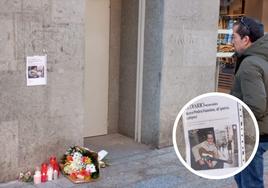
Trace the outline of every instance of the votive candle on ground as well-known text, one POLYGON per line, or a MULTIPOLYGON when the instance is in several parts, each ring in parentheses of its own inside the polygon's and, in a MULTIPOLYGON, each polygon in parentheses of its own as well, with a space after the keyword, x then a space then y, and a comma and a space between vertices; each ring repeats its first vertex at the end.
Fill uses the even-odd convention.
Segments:
POLYGON ((35 171, 34 178, 34 184, 40 184, 41 182, 41 173, 38 169, 38 171, 35 171))
POLYGON ((56 170, 54 170, 53 175, 53 179, 56 180, 58 179, 58 171, 56 170))
POLYGON ((52 181, 53 179, 53 170, 52 166, 49 166, 47 172, 48 181, 52 181))
POLYGON ((41 182, 46 182, 47 180, 47 174, 46 173, 42 173, 41 176, 41 182))

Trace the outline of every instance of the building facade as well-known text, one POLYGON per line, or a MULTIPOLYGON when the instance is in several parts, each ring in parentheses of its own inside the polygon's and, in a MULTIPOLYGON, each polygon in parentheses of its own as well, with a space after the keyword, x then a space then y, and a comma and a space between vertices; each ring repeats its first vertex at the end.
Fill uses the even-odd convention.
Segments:
POLYGON ((0 0, 0 47, 0 69, 1 73, 0 86, 0 140, 1 144, 0 167, 0 182, 6 181, 16 178, 19 172, 30 169, 46 160, 51 155, 60 156, 70 145, 83 145, 83 137, 107 134, 118 132, 140 142, 159 148, 173 144, 171 138, 174 121, 180 109, 187 101, 200 94, 215 91, 216 53, 217 27, 220 1, 210 0, 197 1, 169 0, 68 0, 12 0, 8 1, 0 0), (48 79, 47 86, 26 86, 26 56, 47 55, 48 79))

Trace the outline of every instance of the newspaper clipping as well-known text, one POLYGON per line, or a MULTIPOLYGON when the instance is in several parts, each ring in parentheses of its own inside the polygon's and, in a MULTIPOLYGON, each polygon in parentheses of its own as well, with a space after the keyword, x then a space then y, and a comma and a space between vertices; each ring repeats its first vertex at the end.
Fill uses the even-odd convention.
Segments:
POLYGON ((207 175, 212 175, 214 176, 227 174, 242 166, 245 162, 244 141, 244 128, 242 106, 237 102, 228 98, 225 98, 217 96, 204 98, 190 105, 183 114, 183 120, 184 132, 186 147, 186 162, 193 169, 207 175))
POLYGON ((27 86, 42 85, 46 85, 47 81, 47 68, 46 62, 47 64, 47 56, 28 56, 27 59, 26 68, 27 86))

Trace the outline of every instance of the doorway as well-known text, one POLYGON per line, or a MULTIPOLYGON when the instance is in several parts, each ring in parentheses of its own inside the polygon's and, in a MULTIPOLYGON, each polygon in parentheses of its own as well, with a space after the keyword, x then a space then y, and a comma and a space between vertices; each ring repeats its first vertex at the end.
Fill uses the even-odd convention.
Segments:
POLYGON ((86 39, 85 46, 85 68, 84 87, 85 111, 84 115, 85 119, 83 135, 85 137, 95 136, 107 134, 108 120, 108 93, 109 59, 109 45, 110 23, 110 0, 86 0, 85 34, 86 39))

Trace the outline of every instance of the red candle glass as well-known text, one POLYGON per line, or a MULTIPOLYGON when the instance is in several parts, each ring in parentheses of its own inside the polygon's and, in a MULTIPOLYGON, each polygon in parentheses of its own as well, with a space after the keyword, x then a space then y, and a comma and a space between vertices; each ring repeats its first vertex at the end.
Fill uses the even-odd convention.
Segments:
POLYGON ((57 160, 55 156, 51 156, 50 159, 50 164, 53 168, 54 171, 55 169, 58 173, 58 177, 59 175, 59 166, 57 162, 57 160))
POLYGON ((44 162, 41 166, 41 172, 43 172, 47 173, 47 164, 45 163, 44 162))
POLYGON ((44 173, 42 173, 41 176, 41 182, 46 182, 47 180, 47 175, 44 173))
POLYGON ((41 182, 46 182, 47 180, 47 168, 48 168, 46 163, 43 163, 41 166, 41 182))

